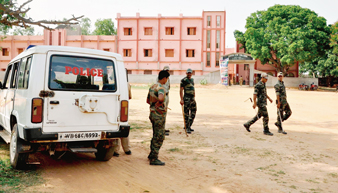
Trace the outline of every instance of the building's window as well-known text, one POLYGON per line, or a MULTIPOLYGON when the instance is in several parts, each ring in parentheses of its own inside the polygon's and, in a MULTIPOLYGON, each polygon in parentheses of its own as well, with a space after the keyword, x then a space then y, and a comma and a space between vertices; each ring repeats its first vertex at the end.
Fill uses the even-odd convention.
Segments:
POLYGON ((174 57, 174 49, 165 49, 165 57, 174 57))
POLYGON ((192 75, 195 75, 195 70, 193 70, 192 75))
POLYGON ((127 70, 127 74, 132 74, 132 70, 127 70))
POLYGON ((102 50, 109 52, 110 52, 110 49, 109 48, 105 48, 102 50))
POLYGON ((22 53, 24 49, 22 48, 18 48, 17 51, 18 49, 18 54, 22 53))
POLYGON ((188 27, 187 30, 187 35, 196 35, 196 27, 188 27))
POLYGON ((221 16, 217 16, 216 25, 219 26, 220 26, 221 20, 221 16))
POLYGON ((126 57, 131 57, 131 49, 123 49, 123 56, 126 57))
POLYGON ((9 50, 6 48, 2 48, 2 56, 9 56, 9 50))
POLYGON ((166 35, 174 35, 174 27, 166 27, 166 35))
POLYGON ((169 70, 169 74, 172 75, 174 75, 174 71, 173 70, 169 70))
POLYGON ((220 48, 220 30, 217 30, 216 33, 216 48, 220 48))
POLYGON ((207 48, 210 48, 210 44, 211 36, 210 38, 211 34, 211 31, 209 30, 207 30, 207 48))
POLYGON ((151 75, 152 74, 152 70, 144 70, 144 75, 151 75))
POLYGON ((219 52, 216 52, 216 65, 214 66, 218 67, 219 66, 219 62, 220 54, 219 52))
POLYGON ((191 49, 187 49, 186 52, 186 57, 195 57, 195 50, 191 49))
POLYGON ((58 39, 58 45, 61 46, 61 32, 59 32, 58 35, 59 36, 58 39))
POLYGON ((132 35, 132 28, 124 28, 124 35, 132 35))
POLYGON ((144 30, 144 35, 152 35, 152 28, 150 27, 145 27, 144 30))
POLYGON ((152 57, 152 50, 150 49, 144 49, 144 57, 152 57))
POLYGON ((249 70, 249 64, 244 64, 244 70, 249 70))
POLYGON ((207 52, 207 62, 206 66, 210 67, 210 52, 207 52))
POLYGON ((211 26, 211 16, 207 16, 207 26, 211 26))

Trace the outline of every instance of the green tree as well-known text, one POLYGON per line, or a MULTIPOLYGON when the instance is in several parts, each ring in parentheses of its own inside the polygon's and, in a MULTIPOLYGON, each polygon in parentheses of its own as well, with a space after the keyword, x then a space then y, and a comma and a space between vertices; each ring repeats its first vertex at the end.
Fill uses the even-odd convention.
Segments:
POLYGON ((116 29, 114 28, 114 24, 112 20, 113 19, 98 19, 95 23, 95 28, 96 28, 93 33, 95 35, 116 35, 116 29))
POLYGON ((46 29, 52 29, 49 25, 61 24, 65 24, 69 25, 74 24, 78 24, 77 20, 81 18, 84 16, 77 17, 73 16, 72 18, 65 20, 67 21, 51 20, 43 20, 35 21, 31 18, 27 16, 28 11, 29 13, 30 8, 25 8, 27 4, 28 4, 34 0, 28 0, 23 3, 20 5, 18 5, 16 0, 0 0, 0 29, 5 30, 14 26, 17 26, 25 28, 31 27, 33 25, 42 27, 46 29))
POLYGON ((80 22, 81 30, 82 35, 90 35, 91 33, 90 34, 91 20, 88 18, 82 18, 80 22))
POLYGON ((329 45, 329 28, 326 24, 326 19, 317 15, 316 13, 308 9, 293 5, 275 5, 264 11, 257 11, 247 18, 246 23, 246 31, 242 35, 237 31, 235 31, 236 40, 244 43, 247 52, 251 54, 255 58, 260 60, 264 64, 272 65, 276 70, 287 74, 289 68, 297 62, 303 63, 325 55, 325 52, 329 45))
POLYGON ((333 49, 332 53, 335 54, 337 54, 338 56, 338 21, 333 25, 331 27, 330 44, 330 45, 333 49))
POLYGON ((35 33, 35 29, 32 27, 23 28, 15 27, 13 31, 13 35, 34 35, 35 33))

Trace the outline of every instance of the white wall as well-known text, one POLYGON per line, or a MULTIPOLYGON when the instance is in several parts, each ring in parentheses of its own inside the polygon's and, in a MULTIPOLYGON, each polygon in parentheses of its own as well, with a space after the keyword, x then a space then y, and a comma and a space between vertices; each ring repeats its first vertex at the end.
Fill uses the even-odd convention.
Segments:
MULTIPOLYGON (((297 77, 299 78, 289 77, 284 77, 283 79, 285 87, 298 87, 299 85, 300 84, 305 83, 303 84, 309 85, 313 83, 316 85, 318 85, 318 78, 305 78, 297 77)), ((268 87, 273 87, 277 82, 277 77, 273 77, 269 76, 266 85, 268 87)))

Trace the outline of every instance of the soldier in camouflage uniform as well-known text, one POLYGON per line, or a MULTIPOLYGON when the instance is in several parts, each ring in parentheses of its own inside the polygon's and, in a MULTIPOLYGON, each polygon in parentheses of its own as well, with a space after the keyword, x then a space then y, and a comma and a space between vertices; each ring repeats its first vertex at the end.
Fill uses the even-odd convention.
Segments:
MULTIPOLYGON (((166 90, 166 106, 168 107, 169 102, 169 98, 170 82, 170 78, 168 78, 167 82, 163 86, 166 90)), ((169 73, 170 68, 168 67, 170 66, 164 66, 163 70, 167 71, 169 73)), ((165 135, 169 135, 170 130, 165 130, 165 135)), ((157 80, 158 82, 158 77, 157 80)))
POLYGON ((269 119, 268 112, 266 107, 267 103, 267 98, 272 104, 272 100, 267 94, 265 83, 267 82, 268 75, 264 72, 261 77, 262 77, 260 81, 255 85, 254 89, 253 102, 254 102, 253 106, 254 110, 258 105, 258 114, 246 123, 245 122, 244 126, 248 132, 251 132, 249 128, 253 124, 261 117, 263 116, 263 120, 264 134, 272 136, 274 134, 269 131, 268 123, 269 119), (257 98, 257 103, 256 101, 257 98))
POLYGON ((292 112, 288 103, 287 100, 286 92, 283 80, 283 74, 284 73, 280 72, 278 74, 278 81, 275 86, 274 86, 277 98, 276 102, 277 106, 277 122, 274 124, 278 127, 278 131, 279 133, 288 134, 283 130, 281 122, 285 121, 286 120, 291 116, 292 112))
POLYGON ((185 126, 186 130, 189 134, 193 131, 194 131, 191 127, 195 118, 197 109, 196 104, 195 98, 194 81, 192 77, 192 71, 189 67, 186 72, 187 76, 181 80, 180 87, 180 96, 181 100, 179 104, 184 105, 184 110, 185 126), (184 90, 184 94, 183 96, 183 92, 184 90))
POLYGON ((151 151, 148 157, 150 161, 150 165, 165 165, 165 163, 159 160, 158 157, 159 151, 162 145, 165 138, 165 123, 167 110, 166 101, 166 91, 163 85, 167 82, 169 75, 168 71, 162 70, 158 77, 159 81, 151 86, 149 90, 147 98, 147 102, 150 106, 150 114, 149 118, 152 124, 153 132, 153 137, 151 141, 150 147, 151 151))

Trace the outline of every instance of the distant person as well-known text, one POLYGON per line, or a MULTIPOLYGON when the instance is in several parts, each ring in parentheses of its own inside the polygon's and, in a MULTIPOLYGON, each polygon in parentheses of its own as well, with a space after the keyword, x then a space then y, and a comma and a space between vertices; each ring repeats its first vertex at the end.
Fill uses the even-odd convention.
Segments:
POLYGON ((158 76, 159 81, 151 86, 148 93, 147 98, 147 102, 150 106, 150 113, 149 118, 152 124, 153 131, 153 135, 150 146, 150 154, 147 156, 150 161, 150 165, 165 165, 165 163, 159 160, 158 157, 159 151, 162 145, 165 138, 165 125, 167 109, 166 102, 167 97, 166 96, 166 91, 164 86, 167 81, 169 77, 169 72, 165 70, 161 70, 158 76))
POLYGON ((185 127, 186 130, 189 134, 194 131, 191 127, 194 121, 196 114, 197 108, 195 98, 194 80, 192 77, 192 71, 189 67, 189 69, 187 69, 186 74, 187 76, 181 80, 180 87, 180 97, 181 99, 180 104, 185 106, 184 107, 185 127))
POLYGON ((244 85, 243 84, 243 77, 241 75, 239 79, 240 83, 240 86, 244 85))
POLYGON ((261 117, 263 116, 263 120, 264 134, 272 136, 274 134, 269 131, 268 123, 269 121, 268 111, 266 106, 267 104, 267 98, 272 104, 272 100, 267 94, 266 87, 265 83, 266 83, 268 79, 268 75, 264 72, 261 77, 261 79, 254 87, 253 102, 253 106, 254 110, 258 105, 258 111, 257 115, 250 120, 244 124, 244 126, 248 132, 251 132, 249 128, 253 124, 261 117))
MULTIPOLYGON (((168 109, 169 100, 169 96, 170 84, 170 78, 171 77, 169 77, 167 81, 166 84, 163 85, 164 89, 165 87, 166 93, 166 97, 167 101, 166 99, 166 105, 168 109)), ((169 70, 170 70, 169 66, 164 66, 163 70, 167 71, 169 74, 169 76, 171 76, 170 75, 169 70)), ((165 130, 165 135, 167 135, 168 137, 170 130, 166 129, 168 130, 165 130)), ((158 82, 158 79, 157 80, 158 82)))
MULTIPOLYGON (((132 154, 130 149, 129 140, 129 135, 128 137, 117 139, 116 140, 116 145, 114 149, 114 153, 113 156, 118 157, 119 157, 119 151, 121 147, 122 144, 122 147, 126 155, 130 155, 132 154)), ((131 86, 128 82, 128 90, 129 100, 132 99, 131 88, 131 86)))
POLYGON ((283 74, 284 73, 280 72, 278 74, 278 80, 275 86, 274 86, 277 98, 276 100, 277 108, 277 122, 274 124, 278 127, 278 131, 279 133, 288 134, 283 130, 281 122, 285 121, 286 120, 291 116, 292 112, 289 105, 287 101, 286 91, 285 86, 283 80, 283 74))

